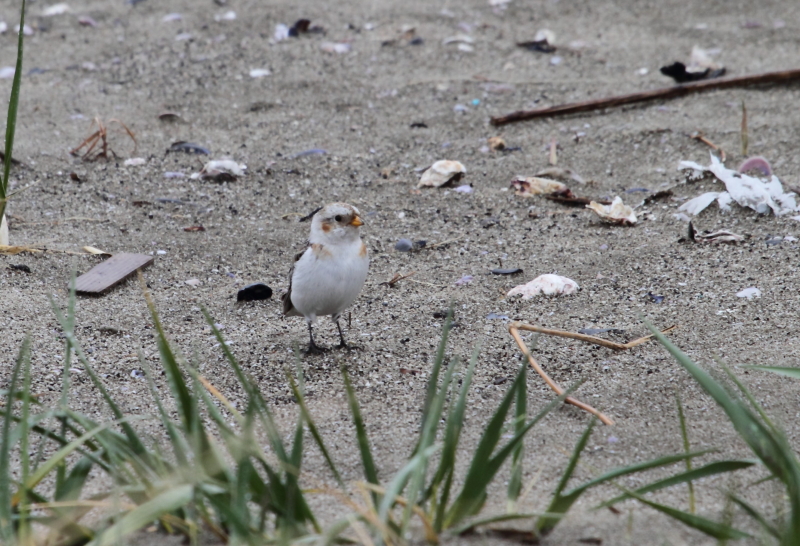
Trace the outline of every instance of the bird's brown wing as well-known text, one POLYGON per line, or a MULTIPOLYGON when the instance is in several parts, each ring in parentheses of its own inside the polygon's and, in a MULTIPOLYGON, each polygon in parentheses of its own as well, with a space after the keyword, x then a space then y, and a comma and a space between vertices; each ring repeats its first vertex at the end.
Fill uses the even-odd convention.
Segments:
POLYGON ((295 255, 293 262, 288 275, 289 279, 289 284, 287 292, 281 296, 283 307, 283 316, 300 315, 300 314, 294 307, 291 300, 292 284, 292 280, 295 264, 304 254, 308 247, 307 248, 295 255))

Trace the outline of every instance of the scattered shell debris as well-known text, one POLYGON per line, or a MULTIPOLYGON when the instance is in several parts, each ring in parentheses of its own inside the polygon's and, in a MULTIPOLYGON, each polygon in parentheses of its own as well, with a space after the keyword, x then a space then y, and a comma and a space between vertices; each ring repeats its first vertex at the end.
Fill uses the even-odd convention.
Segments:
POLYGON ((767 214, 770 210, 776 215, 782 215, 800 210, 796 201, 797 195, 793 192, 785 192, 782 183, 773 173, 767 181, 727 168, 714 154, 710 154, 711 164, 707 167, 691 161, 682 161, 679 165, 678 170, 692 170, 691 178, 697 178, 709 172, 720 181, 724 183, 727 191, 723 192, 707 192, 683 204, 679 209, 693 215, 697 215, 710 205, 714 200, 718 200, 720 208, 724 211, 730 210, 730 202, 734 201, 744 207, 750 208, 761 214, 767 214))
POLYGON ((439 160, 434 163, 427 169, 423 173, 417 186, 418 188, 427 187, 439 187, 459 181, 466 173, 466 169, 463 164, 458 161, 452 160, 439 160))
POLYGON ((525 284, 517 286, 512 289, 507 293, 507 297, 521 295, 523 299, 530 299, 539 295, 557 296, 575 294, 580 286, 573 280, 566 277, 553 274, 544 274, 525 284))
POLYGON ((632 225, 636 224, 637 220, 636 214, 630 206, 624 204, 619 196, 615 196, 610 205, 604 205, 592 200, 586 207, 594 211, 599 217, 605 221, 621 225, 632 225))
POLYGON ((565 184, 556 181, 538 177, 524 177, 518 176, 511 182, 511 186, 515 191, 515 195, 523 197, 545 194, 550 194, 554 192, 561 192, 569 189, 565 184))

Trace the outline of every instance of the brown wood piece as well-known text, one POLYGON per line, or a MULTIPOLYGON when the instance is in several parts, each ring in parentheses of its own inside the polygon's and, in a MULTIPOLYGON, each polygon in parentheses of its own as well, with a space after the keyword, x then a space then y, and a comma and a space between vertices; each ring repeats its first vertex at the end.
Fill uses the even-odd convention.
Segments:
POLYGON ((554 106, 532 110, 514 112, 510 114, 491 118, 491 124, 495 126, 501 126, 509 123, 544 117, 552 117, 618 106, 657 99, 668 99, 711 90, 744 87, 753 85, 786 83, 800 79, 800 69, 785 70, 760 74, 703 80, 670 87, 634 93, 554 106))
POLYGON ((147 255, 127 253, 120 253, 99 264, 76 279, 76 292, 91 294, 100 294, 128 277, 138 269, 147 267, 153 263, 155 257, 147 255))

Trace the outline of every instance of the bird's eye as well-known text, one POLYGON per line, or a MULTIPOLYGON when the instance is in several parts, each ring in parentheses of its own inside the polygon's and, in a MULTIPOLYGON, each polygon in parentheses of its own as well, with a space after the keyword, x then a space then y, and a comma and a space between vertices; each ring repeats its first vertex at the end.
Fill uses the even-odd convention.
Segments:
POLYGON ((335 221, 337 222, 341 222, 342 220, 342 216, 340 215, 336 215, 334 218, 335 221))

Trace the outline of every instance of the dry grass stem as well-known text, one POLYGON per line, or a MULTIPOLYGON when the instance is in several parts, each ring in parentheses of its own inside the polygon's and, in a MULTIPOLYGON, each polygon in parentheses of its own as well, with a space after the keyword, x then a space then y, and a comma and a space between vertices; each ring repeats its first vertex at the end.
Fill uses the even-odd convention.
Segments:
MULTIPOLYGON (((548 376, 531 355, 524 341, 521 337, 519 331, 522 330, 540 333, 553 336, 580 340, 616 350, 627 350, 643 343, 651 339, 652 335, 642 337, 623 344, 584 334, 549 329, 518 322, 513 322, 508 329, 520 349, 527 358, 530 365, 543 379, 548 386, 560 396, 565 390, 548 376)), ((564 401, 596 416, 606 425, 612 425, 615 423, 611 419, 592 407, 571 397, 567 397, 564 401)), ((673 326, 662 331, 662 333, 668 333, 677 327, 673 326)))

